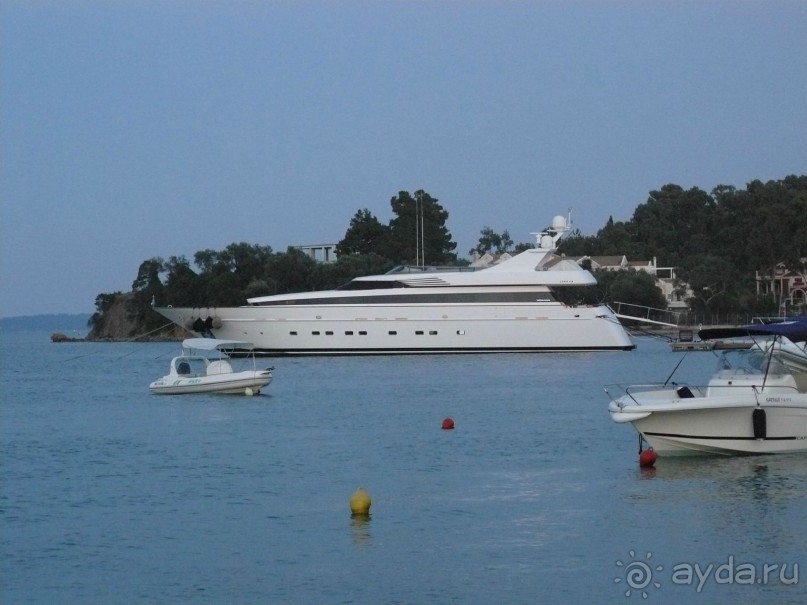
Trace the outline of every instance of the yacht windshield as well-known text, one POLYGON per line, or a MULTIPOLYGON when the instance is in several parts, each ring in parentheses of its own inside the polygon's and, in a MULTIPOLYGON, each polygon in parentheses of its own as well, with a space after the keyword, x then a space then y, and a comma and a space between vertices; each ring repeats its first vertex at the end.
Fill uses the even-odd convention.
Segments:
POLYGON ((409 286, 399 281, 373 280, 374 281, 368 280, 364 281, 352 281, 342 285, 335 289, 342 291, 349 290, 372 290, 385 289, 404 288, 409 286))
POLYGON ((766 352, 757 348, 737 350, 731 350, 723 352, 718 359, 718 371, 730 371, 734 373, 749 374, 771 374, 778 375, 790 373, 780 360, 776 352, 771 356, 769 352, 766 352))

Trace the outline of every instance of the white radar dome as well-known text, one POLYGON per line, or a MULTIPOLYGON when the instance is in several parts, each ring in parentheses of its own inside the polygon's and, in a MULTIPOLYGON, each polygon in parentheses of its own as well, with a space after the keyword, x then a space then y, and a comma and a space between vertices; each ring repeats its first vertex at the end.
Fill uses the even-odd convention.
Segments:
POLYGON ((552 228, 556 230, 563 230, 567 227, 566 220, 563 216, 558 215, 553 218, 552 223, 552 228))

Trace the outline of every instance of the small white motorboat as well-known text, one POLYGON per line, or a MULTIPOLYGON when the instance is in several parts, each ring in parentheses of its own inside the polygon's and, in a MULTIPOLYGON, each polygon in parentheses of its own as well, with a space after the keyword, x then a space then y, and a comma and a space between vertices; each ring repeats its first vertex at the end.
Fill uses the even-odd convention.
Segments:
POLYGON ((169 374, 153 382, 149 386, 151 393, 160 394, 214 393, 256 395, 271 382, 274 368, 257 369, 252 343, 240 341, 203 338, 191 338, 183 341, 181 354, 172 359, 169 374), (251 361, 251 368, 235 371, 232 364, 234 357, 244 357, 251 361))
POLYGON ((646 385, 607 385, 605 389, 611 399, 609 410, 612 419, 618 423, 631 423, 658 456, 678 456, 708 454, 737 455, 807 452, 807 344, 807 319, 760 326, 746 326, 742 328, 701 330, 700 335, 703 340, 735 336, 755 339, 755 344, 748 349, 726 351, 720 356, 717 369, 705 386, 671 382, 672 375, 664 384, 646 385))

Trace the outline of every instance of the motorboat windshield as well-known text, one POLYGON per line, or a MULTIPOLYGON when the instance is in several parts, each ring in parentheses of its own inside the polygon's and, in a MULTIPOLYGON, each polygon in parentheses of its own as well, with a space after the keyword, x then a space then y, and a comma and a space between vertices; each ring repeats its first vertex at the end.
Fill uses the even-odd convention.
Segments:
POLYGON ((718 357, 717 369, 718 373, 763 375, 767 373, 774 374, 784 374, 789 373, 785 366, 781 363, 775 354, 773 356, 758 348, 725 351, 718 357))

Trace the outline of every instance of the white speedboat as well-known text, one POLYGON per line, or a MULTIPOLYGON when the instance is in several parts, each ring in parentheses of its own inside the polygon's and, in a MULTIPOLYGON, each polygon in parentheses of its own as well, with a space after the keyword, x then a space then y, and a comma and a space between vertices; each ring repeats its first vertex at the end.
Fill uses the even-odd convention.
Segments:
POLYGON ((729 330, 724 329, 700 330, 701 339, 753 336, 757 343, 749 349, 726 351, 720 355, 717 369, 706 385, 700 386, 668 381, 659 385, 608 385, 604 388, 611 398, 608 410, 616 423, 631 423, 659 456, 676 456, 706 454, 738 455, 807 452, 807 345, 802 341, 807 340, 807 320, 796 320, 763 326, 750 326, 729 330))
POLYGON ((635 346, 612 310, 607 305, 573 305, 558 301, 557 290, 597 284, 592 274, 575 263, 552 255, 560 239, 571 227, 566 218, 557 215, 548 229, 538 234, 536 247, 482 269, 454 267, 440 270, 421 267, 399 267, 384 275, 359 277, 335 290, 249 298, 247 306, 223 308, 154 307, 166 318, 199 335, 252 341, 259 355, 301 355, 569 351, 632 350, 635 346))
POLYGON ((183 341, 181 354, 172 359, 169 374, 151 383, 149 387, 153 394, 215 393, 256 395, 272 381, 273 368, 257 370, 252 343, 241 341, 201 338, 191 338, 183 341), (232 364, 235 357, 248 357, 251 362, 251 368, 235 371, 232 364), (211 353, 215 353, 217 358, 213 358, 211 353))

